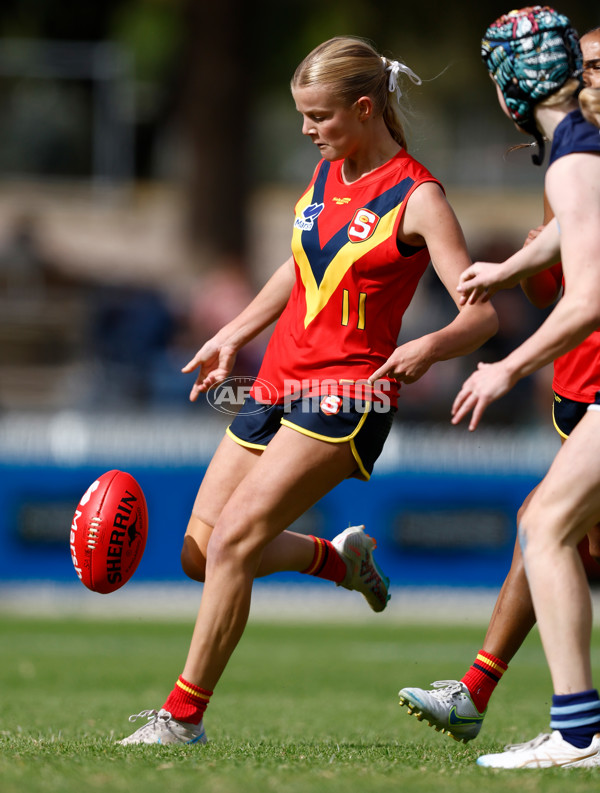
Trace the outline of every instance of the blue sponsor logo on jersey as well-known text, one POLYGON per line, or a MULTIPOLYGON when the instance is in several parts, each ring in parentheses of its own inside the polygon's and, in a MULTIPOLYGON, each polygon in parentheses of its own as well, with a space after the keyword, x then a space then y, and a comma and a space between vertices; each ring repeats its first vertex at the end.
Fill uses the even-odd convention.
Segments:
POLYGON ((324 203, 313 203, 304 209, 301 217, 296 217, 294 225, 297 228, 303 231, 308 231, 312 230, 315 221, 324 208, 324 203))

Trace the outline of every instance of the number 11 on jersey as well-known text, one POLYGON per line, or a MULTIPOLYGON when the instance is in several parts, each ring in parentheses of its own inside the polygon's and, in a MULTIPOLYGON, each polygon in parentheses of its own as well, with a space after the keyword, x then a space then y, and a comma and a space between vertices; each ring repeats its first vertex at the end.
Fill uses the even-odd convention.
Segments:
MULTIPOLYGON (((359 295, 358 312, 357 329, 361 330, 365 330, 365 315, 366 293, 360 291, 359 295)), ((349 291, 345 288, 343 291, 342 318, 341 324, 346 327, 349 323, 350 310, 349 299, 349 291)))

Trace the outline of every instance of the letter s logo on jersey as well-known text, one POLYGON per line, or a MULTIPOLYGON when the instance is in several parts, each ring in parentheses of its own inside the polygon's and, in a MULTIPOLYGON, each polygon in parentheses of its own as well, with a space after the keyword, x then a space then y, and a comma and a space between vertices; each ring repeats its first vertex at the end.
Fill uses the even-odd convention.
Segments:
POLYGON ((380 217, 369 209, 361 208, 355 213, 354 217, 349 226, 348 231, 348 237, 351 242, 361 242, 372 236, 379 222, 380 217))

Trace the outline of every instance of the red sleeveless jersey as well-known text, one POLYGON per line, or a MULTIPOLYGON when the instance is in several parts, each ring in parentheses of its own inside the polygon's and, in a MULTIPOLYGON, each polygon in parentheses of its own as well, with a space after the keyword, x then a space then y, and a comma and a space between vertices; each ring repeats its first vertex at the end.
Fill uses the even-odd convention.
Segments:
MULTIPOLYGON (((279 401, 306 393, 337 394, 396 403, 398 384, 386 378, 379 390, 385 397, 378 397, 378 389, 365 388, 364 382, 390 355, 396 347, 404 313, 429 262, 428 249, 403 246, 397 240, 398 227, 410 195, 421 183, 438 180, 402 149, 386 164, 351 184, 345 184, 341 175, 342 161, 321 160, 307 189, 296 205, 292 244, 296 273, 296 281, 287 305, 278 321, 268 346, 258 378, 267 381, 278 390, 279 401)), ((262 402, 259 390, 255 387, 254 397, 262 402)))
POLYGON ((554 363, 553 390, 559 395, 578 402, 590 403, 594 402, 596 394, 600 389, 600 330, 596 330, 575 348, 556 359, 554 363))

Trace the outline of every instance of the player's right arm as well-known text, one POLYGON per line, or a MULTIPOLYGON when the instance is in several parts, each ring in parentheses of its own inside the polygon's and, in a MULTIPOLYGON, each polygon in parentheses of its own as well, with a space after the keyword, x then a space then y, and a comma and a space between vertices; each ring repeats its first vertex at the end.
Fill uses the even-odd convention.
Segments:
POLYGON ((291 256, 273 275, 259 293, 243 311, 203 345, 190 362, 181 369, 184 374, 199 369, 197 377, 190 393, 190 400, 195 401, 199 395, 226 378, 232 370, 238 351, 279 317, 288 301, 295 281, 295 265, 291 256))

